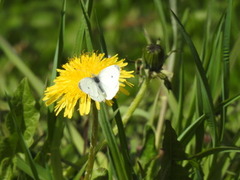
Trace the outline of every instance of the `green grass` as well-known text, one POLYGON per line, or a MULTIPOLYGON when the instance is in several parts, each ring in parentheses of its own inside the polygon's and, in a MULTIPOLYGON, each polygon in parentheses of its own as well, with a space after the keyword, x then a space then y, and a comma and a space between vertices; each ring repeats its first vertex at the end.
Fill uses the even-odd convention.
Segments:
POLYGON ((144 179, 148 180, 157 179, 171 180, 202 179, 210 180, 217 179, 231 180, 240 178, 239 168, 240 148, 240 110, 239 100, 240 96, 239 85, 240 69, 239 56, 239 8, 240 2, 231 0, 218 2, 214 1, 188 2, 153 0, 155 1, 110 1, 106 0, 98 1, 66 1, 68 0, 47 2, 26 0, 22 2, 0 1, 1 19, 0 38, 0 179, 39 179, 43 180, 80 179, 144 179), (130 80, 135 86, 128 89, 130 96, 119 95, 111 108, 102 103, 100 111, 93 107, 89 116, 80 116, 76 109, 72 119, 65 119, 61 113, 56 117, 53 111, 53 106, 46 107, 42 100, 45 88, 52 83, 57 75, 56 69, 61 67, 71 57, 92 51, 103 52, 107 55, 117 54, 129 63, 127 70, 135 70, 135 77, 130 80), (162 70, 171 71, 167 77, 171 82, 171 91, 166 88, 166 76, 157 72, 149 71, 143 51, 150 41, 154 43, 159 42, 165 51, 166 57, 162 70))

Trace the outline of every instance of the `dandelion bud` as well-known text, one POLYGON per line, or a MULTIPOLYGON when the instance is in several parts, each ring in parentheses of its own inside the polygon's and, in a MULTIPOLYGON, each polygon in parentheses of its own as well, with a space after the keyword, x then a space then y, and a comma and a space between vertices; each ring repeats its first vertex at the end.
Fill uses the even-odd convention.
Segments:
POLYGON ((144 50, 143 55, 143 59, 145 66, 145 68, 150 70, 150 72, 159 72, 162 68, 163 64, 165 60, 165 54, 163 49, 160 45, 156 44, 149 44, 144 50))

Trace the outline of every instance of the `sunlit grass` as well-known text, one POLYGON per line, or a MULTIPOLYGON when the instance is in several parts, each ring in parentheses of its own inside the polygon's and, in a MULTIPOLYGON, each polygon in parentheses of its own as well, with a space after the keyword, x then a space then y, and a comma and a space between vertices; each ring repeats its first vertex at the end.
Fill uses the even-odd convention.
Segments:
POLYGON ((117 2, 88 0, 76 2, 63 0, 45 3, 41 2, 16 2, 0 1, 2 14, 0 14, 2 25, 0 32, 0 63, 1 67, 0 78, 1 87, 0 96, 0 179, 41 179, 45 180, 58 179, 127 179, 209 179, 239 179, 240 126, 239 109, 239 47, 240 40, 238 22, 239 13, 235 10, 240 4, 232 0, 219 2, 210 1, 194 2, 161 1, 135 2, 130 0, 117 2), (82 116, 76 111, 71 119, 64 118, 62 112, 56 117, 52 106, 46 107, 42 101, 44 87, 52 83, 56 76, 56 70, 68 61, 68 57, 78 56, 82 53, 93 51, 107 55, 117 54, 128 62, 127 71, 135 70, 135 77, 129 80, 135 85, 131 88, 127 88, 129 95, 119 95, 113 102, 113 107, 108 107, 101 103, 100 111, 93 106, 88 116, 82 116), (165 51, 165 55, 158 59, 165 63, 158 68, 151 67, 155 56, 143 54, 150 40, 153 45, 157 42, 165 51), (12 12, 7 16, 7 11, 12 12), (44 11, 39 12, 38 8, 44 11))

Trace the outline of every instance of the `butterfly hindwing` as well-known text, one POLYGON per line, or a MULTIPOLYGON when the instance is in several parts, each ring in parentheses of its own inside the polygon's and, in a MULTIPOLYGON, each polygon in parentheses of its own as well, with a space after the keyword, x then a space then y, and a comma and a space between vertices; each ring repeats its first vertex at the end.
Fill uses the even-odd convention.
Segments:
POLYGON ((79 88, 84 92, 90 96, 93 100, 100 102, 104 101, 106 99, 106 95, 105 92, 103 92, 99 86, 99 83, 94 80, 94 78, 87 77, 83 79, 79 82, 79 88))
POLYGON ((101 86, 101 89, 105 92, 106 96, 106 99, 109 100, 113 98, 115 96, 119 89, 119 81, 120 71, 120 67, 116 65, 112 65, 104 69, 99 73, 98 77, 100 82, 99 81, 99 86, 101 86))
POLYGON ((112 65, 104 69, 100 72, 98 76, 94 76, 93 78, 89 77, 83 78, 79 83, 79 88, 84 92, 90 96, 93 100, 100 102, 111 99, 115 96, 119 89, 119 83, 120 71, 120 67, 116 65, 112 65))

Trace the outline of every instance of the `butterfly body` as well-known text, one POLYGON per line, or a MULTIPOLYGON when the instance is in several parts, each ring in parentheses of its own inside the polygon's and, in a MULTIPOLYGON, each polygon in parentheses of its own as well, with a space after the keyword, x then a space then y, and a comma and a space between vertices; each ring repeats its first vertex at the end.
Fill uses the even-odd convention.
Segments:
POLYGON ((87 77, 80 80, 79 84, 79 88, 84 92, 90 96, 93 100, 100 102, 107 100, 110 100, 115 96, 119 89, 119 81, 120 71, 120 67, 116 65, 111 65, 101 71, 97 76, 91 77, 87 77))

